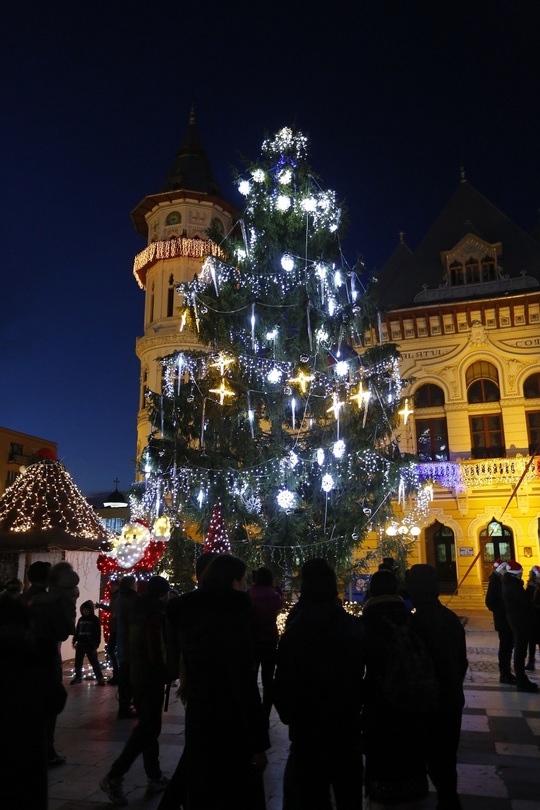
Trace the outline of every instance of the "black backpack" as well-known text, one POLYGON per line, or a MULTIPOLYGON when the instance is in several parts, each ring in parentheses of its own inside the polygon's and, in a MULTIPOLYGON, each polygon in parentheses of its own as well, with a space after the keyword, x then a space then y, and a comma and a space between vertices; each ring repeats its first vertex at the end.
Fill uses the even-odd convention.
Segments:
POLYGON ((439 690, 432 659, 424 642, 412 629, 409 622, 397 625, 385 618, 387 630, 384 643, 385 657, 384 666, 378 686, 381 703, 393 712, 401 714, 415 714, 425 715, 437 709, 439 705, 439 690))

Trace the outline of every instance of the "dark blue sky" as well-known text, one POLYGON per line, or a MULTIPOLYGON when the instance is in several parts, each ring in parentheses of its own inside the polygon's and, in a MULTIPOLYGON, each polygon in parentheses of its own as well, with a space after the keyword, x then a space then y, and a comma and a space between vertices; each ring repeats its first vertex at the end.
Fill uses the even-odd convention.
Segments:
POLYGON ((225 196, 240 205, 231 177, 243 154, 255 159, 264 135, 292 125, 311 136, 311 162, 322 183, 347 201, 351 223, 345 251, 351 264, 361 252, 369 268, 379 267, 395 246, 399 229, 413 248, 456 188, 461 164, 475 187, 528 231, 535 224, 540 203, 540 55, 540 4, 535 0, 451 0, 426 0, 335 2, 321 7, 293 0, 264 3, 165 0, 21 1, 3 5, 0 15, 2 38, 0 59, 2 168, 1 172, 0 425, 58 441, 59 456, 84 494, 111 489, 116 476, 124 489, 134 480, 139 365, 133 348, 142 330, 144 296, 132 276, 133 256, 145 247, 130 221, 130 212, 145 195, 158 191, 186 128, 191 102, 195 104, 199 131, 225 196))

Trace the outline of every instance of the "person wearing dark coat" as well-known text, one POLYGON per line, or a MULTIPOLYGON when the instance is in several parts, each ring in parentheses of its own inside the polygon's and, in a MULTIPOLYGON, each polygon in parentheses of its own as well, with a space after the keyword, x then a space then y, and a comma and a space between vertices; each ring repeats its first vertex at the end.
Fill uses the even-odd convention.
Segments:
POLYGON ((99 619, 94 612, 94 604, 91 600, 87 600, 80 607, 81 616, 78 620, 72 642, 75 649, 74 676, 70 682, 71 686, 82 682, 82 667, 86 655, 99 685, 105 686, 105 682, 99 661, 97 651, 101 641, 101 625, 99 619))
POLYGON ((20 595, 20 599, 28 605, 32 602, 33 598, 37 595, 46 593, 47 589, 47 581, 51 567, 51 563, 44 561, 36 561, 27 568, 27 576, 30 586, 20 595))
POLYGON ((411 617, 403 599, 398 594, 399 583, 394 573, 388 570, 377 570, 370 579, 369 597, 364 606, 362 616, 366 642, 366 673, 364 681, 364 702, 361 727, 365 760, 365 794, 372 803, 389 804, 424 801, 428 795, 428 784, 426 758, 426 730, 423 718, 409 715, 406 704, 399 712, 389 704, 380 687, 384 682, 397 629, 410 623, 411 617), (404 728, 414 721, 415 733, 414 744, 408 744, 399 730, 404 728))
POLYGON ((457 790, 457 753, 460 737, 462 714, 464 703, 463 681, 468 667, 465 632, 461 622, 455 613, 439 602, 439 589, 435 569, 428 564, 412 565, 406 576, 406 586, 415 609, 411 622, 412 628, 423 641, 432 659, 440 697, 438 707, 428 716, 427 739, 427 768, 428 774, 437 792, 438 810, 460 810, 461 804, 457 790))
POLYGON ((284 777, 284 809, 289 810, 353 810, 362 808, 362 756, 359 731, 362 702, 362 682, 364 671, 364 645, 361 621, 347 613, 337 600, 338 593, 335 572, 324 559, 311 559, 303 565, 301 573, 301 596, 302 608, 288 625, 279 643, 274 686, 275 705, 282 722, 288 725, 291 744, 284 777), (330 799, 333 790, 335 805, 330 799))
POLYGON ((251 614, 253 641, 253 650, 256 673, 261 669, 261 679, 263 694, 262 701, 265 712, 269 717, 273 702, 272 693, 277 647, 279 636, 277 625, 277 616, 284 606, 283 596, 273 586, 273 576, 270 569, 263 567, 254 572, 254 582, 248 593, 252 605, 251 614))
POLYGON ((170 602, 169 619, 181 636, 183 664, 181 679, 181 693, 185 702, 185 808, 191 810, 263 810, 265 806, 262 776, 267 760, 265 751, 270 747, 266 718, 263 711, 253 664, 250 622, 250 600, 246 592, 246 567, 242 560, 228 554, 220 554, 211 561, 202 576, 199 589, 170 602))
POLYGON ((50 568, 47 583, 47 591, 35 595, 29 604, 32 630, 35 639, 38 662, 36 680, 41 678, 48 694, 47 704, 50 709, 46 719, 48 751, 48 766, 52 768, 64 764, 65 758, 56 752, 54 739, 57 716, 64 708, 67 694, 62 682, 62 663, 59 645, 75 632, 76 602, 79 593, 78 584, 80 579, 69 562, 61 561, 50 568))
POLYGON ((499 681, 503 684, 516 684, 516 679, 511 670, 511 665, 514 642, 514 636, 506 617, 506 611, 502 595, 502 580, 508 562, 498 559, 493 562, 494 569, 489 578, 485 599, 486 606, 493 614, 494 627, 499 639, 498 657, 499 673, 499 681))
POLYGON ((129 646, 129 637, 130 615, 139 597, 136 588, 136 578, 132 575, 124 575, 120 581, 118 592, 114 606, 114 616, 116 628, 116 654, 118 669, 117 677, 118 685, 118 706, 117 719, 133 719, 137 715, 132 707, 133 691, 130 679, 130 669, 128 652, 129 646))
POLYGON ((532 632, 529 640, 528 651, 528 660, 525 669, 529 671, 535 671, 535 661, 536 649, 540 644, 540 566, 533 566, 530 572, 528 582, 525 591, 532 610, 533 618, 532 632))
POLYGON ((528 649, 528 645, 533 626, 533 618, 532 607, 528 599, 521 579, 523 570, 520 564, 512 560, 507 563, 502 583, 502 596, 506 611, 507 620, 514 637, 514 655, 513 660, 516 679, 516 687, 518 691, 538 692, 538 685, 528 679, 525 669, 525 663, 528 649))
POLYGON ((133 691, 133 701, 138 714, 138 721, 118 758, 113 762, 109 771, 99 785, 115 805, 122 806, 127 804, 122 785, 123 779, 138 756, 142 754, 144 770, 148 779, 147 794, 152 795, 165 789, 168 781, 162 774, 159 757, 159 736, 161 732, 162 713, 166 675, 165 640, 165 609, 169 591, 169 582, 161 576, 153 576, 148 579, 145 593, 137 598, 130 613, 128 646, 125 652, 129 666, 130 681, 133 691))

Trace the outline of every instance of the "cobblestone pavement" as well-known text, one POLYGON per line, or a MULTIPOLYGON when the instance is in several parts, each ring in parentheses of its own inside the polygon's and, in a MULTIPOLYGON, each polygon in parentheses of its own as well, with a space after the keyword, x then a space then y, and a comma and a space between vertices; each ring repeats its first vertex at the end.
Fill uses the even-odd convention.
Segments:
MULTIPOLYGON (((463 718, 461 744, 459 754, 459 782, 464 810, 540 810, 540 694, 519 693, 515 688, 498 684, 497 637, 492 628, 491 614, 480 610, 464 617, 470 666, 465 682, 466 705, 463 718)), ((58 722, 56 741, 58 751, 67 757, 66 765, 50 771, 49 810, 104 810, 111 805, 99 788, 99 782, 127 739, 133 721, 116 721, 116 691, 113 687, 100 688, 91 680, 70 688, 67 705, 58 722)), ((287 729, 272 712, 270 733, 272 746, 265 778, 267 810, 281 810, 282 799, 281 784, 288 746, 287 729)), ((184 716, 182 704, 172 697, 169 710, 165 715, 160 743, 162 767, 166 774, 172 774, 184 744, 184 716)), ((124 786, 131 808, 157 809, 159 797, 145 798, 146 781, 141 761, 137 761, 125 779, 124 786)), ((421 810, 434 810, 436 803, 433 793, 421 810)), ((540 668, 540 654, 537 672, 530 675, 537 681, 540 668)))

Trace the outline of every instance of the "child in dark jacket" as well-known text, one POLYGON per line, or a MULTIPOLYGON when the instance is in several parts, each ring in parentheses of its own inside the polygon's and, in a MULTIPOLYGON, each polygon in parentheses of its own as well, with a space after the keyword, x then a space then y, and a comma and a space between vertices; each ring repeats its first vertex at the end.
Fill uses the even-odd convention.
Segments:
POLYGON ((81 616, 77 622, 76 631, 73 637, 73 645, 75 649, 75 674, 70 683, 72 685, 80 683, 82 679, 82 667, 85 654, 93 670, 99 686, 104 686, 105 682, 100 665, 97 652, 101 639, 101 626, 99 618, 94 613, 94 604, 89 600, 82 604, 80 608, 81 616))

